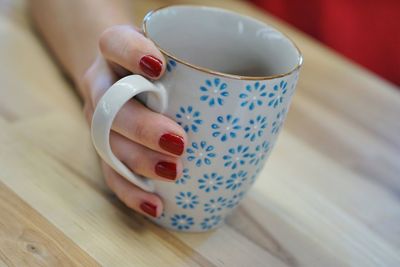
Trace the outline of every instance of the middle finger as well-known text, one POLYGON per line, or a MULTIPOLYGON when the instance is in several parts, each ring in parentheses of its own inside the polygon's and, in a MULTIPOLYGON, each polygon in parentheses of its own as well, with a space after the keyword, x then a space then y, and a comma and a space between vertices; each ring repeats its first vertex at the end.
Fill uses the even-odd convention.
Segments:
POLYGON ((131 141, 117 133, 113 131, 110 134, 110 142, 112 150, 119 159, 130 169, 135 173, 151 178, 159 179, 167 181, 174 181, 182 174, 182 163, 180 159, 156 152, 137 143, 131 141))
POLYGON ((133 141, 161 153, 173 156, 179 156, 183 153, 187 138, 184 130, 173 120, 163 115, 150 110, 138 101, 133 99, 127 102, 118 113, 113 123, 112 129, 120 134, 133 141))

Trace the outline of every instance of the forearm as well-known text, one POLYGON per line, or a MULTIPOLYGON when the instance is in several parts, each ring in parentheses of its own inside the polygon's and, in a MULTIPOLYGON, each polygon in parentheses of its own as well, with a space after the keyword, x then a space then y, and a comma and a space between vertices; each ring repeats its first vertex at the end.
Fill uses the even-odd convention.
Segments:
MULTIPOLYGON (((31 0, 31 11, 34 22, 37 28, 44 38, 47 44, 55 55, 67 74, 72 78, 78 86, 84 73, 96 56, 98 49, 98 37, 107 27, 118 24, 127 24, 131 23, 128 5, 124 0, 113 1, 107 0, 31 0)), ((82 96, 84 92, 79 92, 82 96)))

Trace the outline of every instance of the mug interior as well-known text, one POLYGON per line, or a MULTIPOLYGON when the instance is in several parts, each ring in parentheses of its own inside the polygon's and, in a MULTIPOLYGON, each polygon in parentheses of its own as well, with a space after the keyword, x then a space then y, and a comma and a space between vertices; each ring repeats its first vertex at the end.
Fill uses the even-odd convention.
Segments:
POLYGON ((263 23, 252 18, 218 8, 194 6, 171 6, 154 11, 147 15, 144 21, 144 30, 146 35, 166 54, 182 63, 215 72, 248 77, 266 77, 287 74, 301 65, 302 61, 301 53, 291 40, 275 29, 263 23))

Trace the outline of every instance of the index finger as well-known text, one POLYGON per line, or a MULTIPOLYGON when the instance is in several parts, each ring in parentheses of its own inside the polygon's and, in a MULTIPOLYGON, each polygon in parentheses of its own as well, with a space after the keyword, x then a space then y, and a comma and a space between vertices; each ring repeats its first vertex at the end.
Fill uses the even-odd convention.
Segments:
POLYGON ((119 25, 108 28, 100 37, 99 45, 102 54, 107 60, 115 64, 119 65, 133 73, 139 74, 154 79, 158 78, 165 72, 165 60, 162 54, 156 47, 153 42, 145 37, 133 27, 128 25, 119 25))

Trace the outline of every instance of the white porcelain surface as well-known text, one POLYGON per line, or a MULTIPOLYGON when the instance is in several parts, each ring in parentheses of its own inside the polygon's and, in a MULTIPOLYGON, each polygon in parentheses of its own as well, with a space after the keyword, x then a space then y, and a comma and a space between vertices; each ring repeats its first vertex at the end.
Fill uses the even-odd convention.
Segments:
POLYGON ((290 40, 277 30, 263 23, 246 16, 239 16, 235 13, 220 9, 208 7, 180 6, 172 6, 150 14, 151 18, 147 20, 146 27, 148 36, 164 50, 183 60, 195 65, 230 74, 253 74, 250 76, 262 76, 286 73, 294 69, 299 63, 299 52, 290 40))
POLYGON ((297 83, 301 55, 294 45, 283 35, 266 25, 249 18, 223 10, 211 8, 175 6, 159 10, 147 17, 146 33, 156 44, 179 60, 167 57, 167 71, 161 80, 155 85, 136 75, 124 78, 108 90, 96 107, 92 128, 93 141, 102 158, 111 163, 113 167, 129 180, 147 190, 153 190, 162 197, 164 204, 164 212, 160 218, 153 220, 158 224, 175 230, 188 231, 204 231, 212 229, 221 224, 226 216, 236 207, 253 183, 272 150, 285 118, 297 83), (108 137, 112 121, 118 109, 134 95, 147 90, 154 92, 150 94, 143 93, 140 98, 146 105, 177 121, 187 132, 189 140, 186 150, 183 156, 184 172, 182 177, 174 183, 158 181, 145 182, 117 163, 109 148, 108 137), (217 75, 214 71, 222 71, 232 69, 248 68, 254 59, 268 70, 267 74, 274 73, 282 76, 255 79, 242 77, 217 75), (210 67, 212 71, 202 71, 197 67, 210 67), (180 61, 189 61, 194 67, 180 61))

